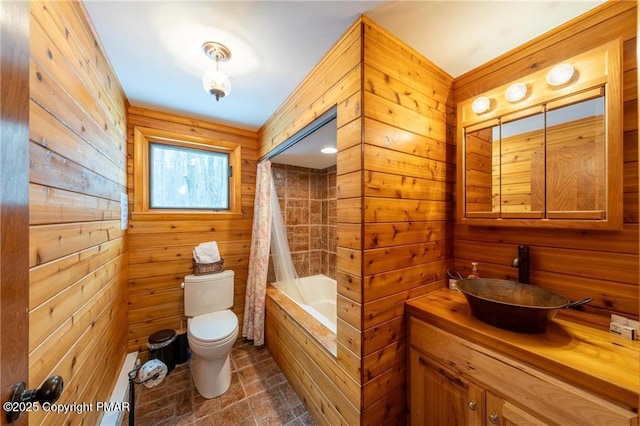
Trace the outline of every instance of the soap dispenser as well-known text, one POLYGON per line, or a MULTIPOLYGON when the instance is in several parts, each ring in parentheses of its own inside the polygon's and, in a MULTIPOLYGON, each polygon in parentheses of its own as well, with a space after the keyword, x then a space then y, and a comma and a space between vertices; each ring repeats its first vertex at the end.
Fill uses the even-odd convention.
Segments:
POLYGON ((469 279, 473 279, 480 278, 480 277, 477 266, 478 266, 478 262, 472 262, 472 271, 470 275, 468 277, 469 279))

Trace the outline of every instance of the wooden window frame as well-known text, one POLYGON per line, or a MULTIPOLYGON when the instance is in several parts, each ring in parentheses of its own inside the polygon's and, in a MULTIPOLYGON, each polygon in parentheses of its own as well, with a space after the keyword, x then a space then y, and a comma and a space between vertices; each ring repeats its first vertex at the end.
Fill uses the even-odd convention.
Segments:
POLYGON ((163 130, 135 126, 134 130, 133 189, 134 207, 131 216, 133 220, 158 220, 191 219, 195 220, 204 219, 242 219, 241 202, 241 146, 234 143, 175 133, 163 130), (149 163, 149 144, 154 142, 162 144, 207 151, 223 152, 229 154, 229 164, 233 171, 229 179, 229 209, 225 210, 193 209, 161 209, 149 207, 150 188, 149 163))

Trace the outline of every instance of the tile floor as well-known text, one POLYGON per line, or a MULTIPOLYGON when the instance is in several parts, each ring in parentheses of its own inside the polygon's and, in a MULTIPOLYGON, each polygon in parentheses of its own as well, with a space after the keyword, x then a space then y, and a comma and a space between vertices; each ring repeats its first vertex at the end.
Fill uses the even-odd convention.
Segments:
MULTIPOLYGON (((232 425, 284 425, 293 426, 316 425, 302 402, 298 397, 265 347, 257 348, 241 337, 231 350, 232 381, 228 391, 219 397, 208 400, 199 395, 193 384, 188 363, 176 367, 161 384, 153 388, 147 388, 143 385, 136 385, 135 426, 160 425, 213 425, 217 426, 232 425)), ((126 426, 129 419, 125 417, 122 424, 126 426)))

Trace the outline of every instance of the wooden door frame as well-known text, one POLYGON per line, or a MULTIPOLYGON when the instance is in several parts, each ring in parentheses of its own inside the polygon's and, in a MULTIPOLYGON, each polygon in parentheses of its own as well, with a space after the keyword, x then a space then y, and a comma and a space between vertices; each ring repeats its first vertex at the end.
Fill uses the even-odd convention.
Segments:
MULTIPOLYGON (((0 14, 3 18, 0 37, 0 197, 0 380, 2 402, 7 401, 13 385, 18 382, 28 382, 28 307, 29 273, 28 255, 29 243, 29 123, 29 35, 30 3, 22 1, 2 1, 0 3, 0 14)), ((27 415, 23 414, 15 424, 27 424, 27 415)), ((0 426, 7 423, 5 411, 0 415, 0 426)))

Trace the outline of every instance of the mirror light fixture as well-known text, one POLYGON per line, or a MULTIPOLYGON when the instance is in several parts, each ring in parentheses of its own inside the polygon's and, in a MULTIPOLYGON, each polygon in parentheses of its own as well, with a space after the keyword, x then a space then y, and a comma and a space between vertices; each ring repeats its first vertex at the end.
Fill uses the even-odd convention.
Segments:
POLYGON ((231 51, 225 46, 216 42, 207 41, 201 46, 205 54, 216 62, 216 67, 215 71, 206 72, 202 80, 204 89, 215 97, 217 102, 221 98, 229 95, 231 88, 231 83, 228 76, 223 72, 219 70, 219 63, 228 61, 231 57, 231 51))
POLYGON ((484 97, 479 97, 473 101, 473 102, 471 106, 472 111, 477 114, 481 114, 486 112, 489 111, 491 104, 490 98, 482 96, 484 97))
POLYGON ((547 83, 552 86, 561 86, 569 82, 572 78, 574 74, 574 69, 573 65, 566 63, 562 63, 551 68, 547 74, 546 79, 547 83))
POLYGON ((528 88, 526 84, 522 83, 514 83, 507 88, 505 92, 505 97, 509 102, 514 103, 519 101, 525 98, 528 92, 528 88))

